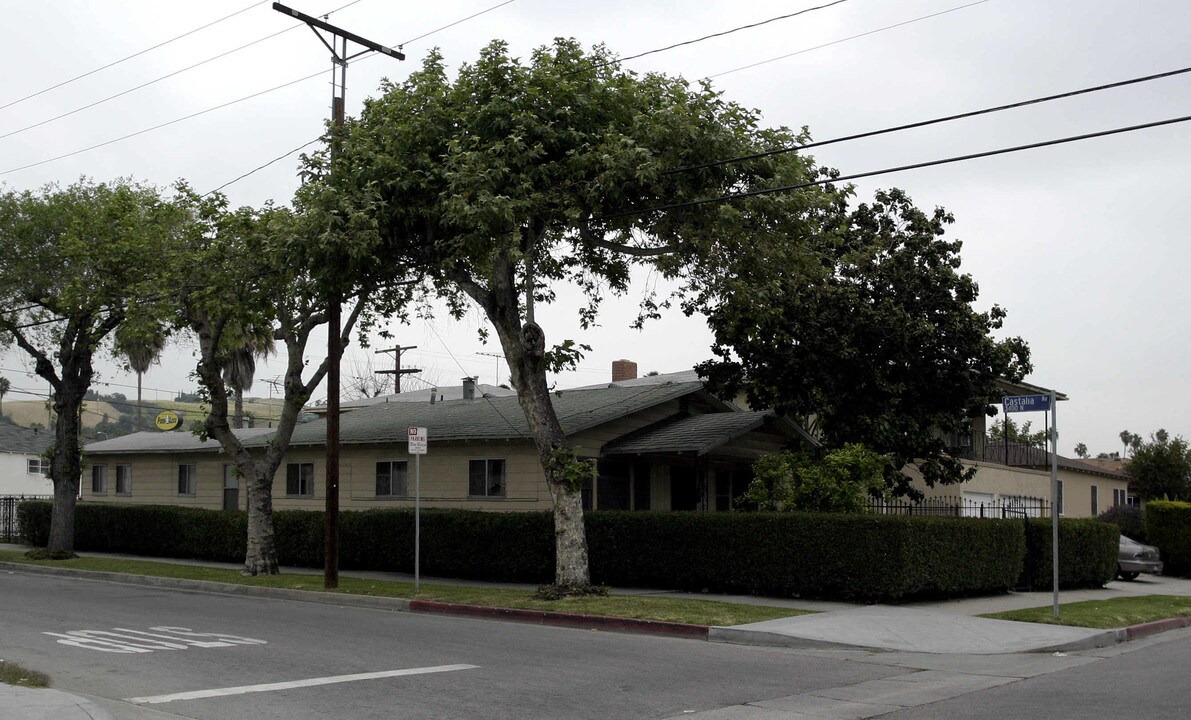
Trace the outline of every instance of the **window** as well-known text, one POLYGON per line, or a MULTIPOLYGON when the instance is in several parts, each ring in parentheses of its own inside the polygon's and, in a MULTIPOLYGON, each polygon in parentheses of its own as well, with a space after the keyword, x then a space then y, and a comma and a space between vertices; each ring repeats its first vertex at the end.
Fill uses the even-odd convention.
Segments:
POLYGON ((117 495, 126 495, 131 494, 132 465, 116 465, 116 484, 115 491, 117 495))
POLYGON ((48 474, 50 467, 49 461, 43 458, 27 458, 27 474, 44 475, 48 474))
POLYGON ((1127 493, 1125 489, 1115 488, 1113 490, 1113 506, 1122 506, 1127 505, 1127 493))
POLYGON ((185 496, 194 496, 196 493, 197 477, 197 465, 193 464, 178 464, 178 495, 185 496))
POLYGON ((286 492, 287 496, 314 496, 314 463, 288 463, 287 468, 287 475, 286 492))
POLYGON ((376 497, 403 497, 408 495, 408 461, 382 461, 376 463, 376 497))
POLYGON ((1098 487, 1095 485, 1090 485, 1090 493, 1091 503, 1090 501, 1091 516, 1096 518, 1099 514, 1098 509, 1098 487))
POLYGON ((469 497, 505 497, 506 493, 505 470, 505 460, 501 459, 469 460, 469 497))
POLYGON ((106 465, 96 465, 91 467, 91 492, 94 494, 106 494, 106 465))

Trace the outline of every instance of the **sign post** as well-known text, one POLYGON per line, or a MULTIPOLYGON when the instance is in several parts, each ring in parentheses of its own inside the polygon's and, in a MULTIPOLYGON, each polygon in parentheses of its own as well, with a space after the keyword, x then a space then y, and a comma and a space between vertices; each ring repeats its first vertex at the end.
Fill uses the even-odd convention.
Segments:
POLYGON ((428 432, 426 427, 407 427, 408 443, 408 453, 415 456, 415 551, 414 566, 415 596, 420 590, 420 457, 428 452, 428 432))
POLYGON ((1003 397, 1003 409, 1006 414, 1016 412, 1049 411, 1050 423, 1046 436, 1051 445, 1051 495, 1052 517, 1052 564, 1053 616, 1054 620, 1059 620, 1059 495, 1057 455, 1058 439, 1056 415, 1057 405, 1057 393, 1053 390, 1047 394, 1003 397))

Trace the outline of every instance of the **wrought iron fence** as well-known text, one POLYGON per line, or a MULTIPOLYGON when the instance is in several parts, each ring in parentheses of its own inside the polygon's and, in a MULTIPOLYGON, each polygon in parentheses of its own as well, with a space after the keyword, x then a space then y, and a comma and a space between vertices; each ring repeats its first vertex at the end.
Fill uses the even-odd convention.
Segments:
POLYGON ((1030 497, 1003 497, 987 500, 949 496, 924 498, 920 501, 901 499, 886 500, 873 498, 869 501, 868 510, 877 514, 917 516, 992 518, 999 519, 1020 519, 1050 516, 1050 505, 1045 499, 1030 497))
POLYGON ((29 500, 50 500, 53 496, 45 495, 23 495, 17 496, 7 495, 0 497, 0 541, 11 542, 19 539, 21 532, 17 510, 20 503, 29 500))

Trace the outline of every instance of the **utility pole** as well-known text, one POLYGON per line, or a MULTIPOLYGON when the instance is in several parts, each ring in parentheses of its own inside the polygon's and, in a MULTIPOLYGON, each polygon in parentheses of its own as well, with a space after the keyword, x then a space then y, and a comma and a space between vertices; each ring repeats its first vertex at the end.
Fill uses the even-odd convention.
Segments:
POLYGON ((395 370, 377 370, 375 374, 393 374, 395 377, 395 393, 400 395, 401 391, 401 377, 405 374, 420 373, 422 369, 409 368, 403 369, 401 365, 401 358, 404 351, 409 350, 416 349, 417 346, 399 346, 389 349, 378 350, 375 354, 394 353, 395 357, 395 370))
MULTIPOLYGON (((342 351, 341 326, 341 295, 338 286, 329 291, 328 306, 328 354, 327 393, 325 537, 324 587, 331 590, 338 587, 339 444, 340 364, 342 351)), ((344 122, 346 77, 347 64, 350 60, 372 51, 384 53, 399 60, 405 60, 404 54, 339 28, 274 1, 272 6, 274 10, 293 17, 307 24, 332 54, 332 118, 331 157, 335 159, 339 142, 339 132, 344 122), (365 48, 349 56, 347 49, 349 40, 365 48), (320 30, 330 35, 330 41, 322 34, 320 30)))

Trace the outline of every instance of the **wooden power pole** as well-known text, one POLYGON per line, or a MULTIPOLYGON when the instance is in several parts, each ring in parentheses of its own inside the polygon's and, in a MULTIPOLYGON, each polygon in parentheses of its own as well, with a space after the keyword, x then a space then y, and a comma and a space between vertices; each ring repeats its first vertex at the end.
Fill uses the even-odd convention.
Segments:
MULTIPOLYGON (((327 386, 325 548, 324 587, 329 589, 338 588, 339 443, 340 365, 342 350, 341 325, 341 296, 339 288, 333 288, 328 295, 328 361, 327 386)), ((403 61, 406 57, 398 50, 388 48, 274 1, 272 6, 274 10, 293 17, 307 24, 332 54, 332 120, 331 155, 333 160, 337 152, 338 134, 344 122, 345 104, 346 70, 349 61, 370 52, 379 52, 403 61), (361 46, 362 50, 349 55, 347 50, 349 41, 361 46)))

